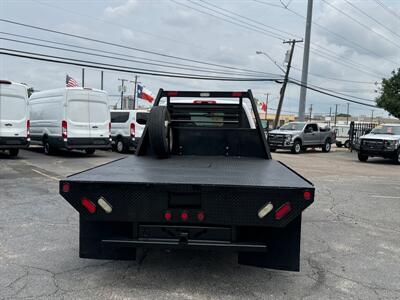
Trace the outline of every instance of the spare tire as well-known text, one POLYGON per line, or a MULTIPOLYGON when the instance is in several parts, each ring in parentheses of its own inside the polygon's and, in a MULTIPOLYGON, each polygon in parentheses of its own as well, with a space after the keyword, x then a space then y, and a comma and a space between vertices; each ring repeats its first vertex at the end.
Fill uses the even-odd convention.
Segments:
POLYGON ((172 131, 170 125, 171 119, 168 110, 166 106, 156 106, 151 109, 147 123, 149 135, 149 139, 151 147, 156 156, 163 158, 169 157, 172 149, 172 141, 173 143, 172 131))

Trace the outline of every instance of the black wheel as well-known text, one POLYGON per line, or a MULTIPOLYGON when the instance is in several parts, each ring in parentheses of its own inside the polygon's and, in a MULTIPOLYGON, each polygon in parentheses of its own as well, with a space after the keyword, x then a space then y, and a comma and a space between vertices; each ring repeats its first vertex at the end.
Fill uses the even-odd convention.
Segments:
POLYGON ((90 149, 85 149, 86 154, 91 155, 93 155, 94 154, 96 150, 94 149, 92 149, 88 148, 90 149))
POLYGON ((348 140, 346 140, 344 145, 346 148, 350 148, 350 141, 348 140))
POLYGON ((53 148, 50 144, 48 140, 45 140, 44 143, 44 153, 47 155, 52 155, 54 153, 54 149, 53 148))
POLYGON ((276 152, 276 149, 274 148, 270 148, 270 152, 276 152))
POLYGON ((368 160, 368 156, 360 153, 358 153, 358 157, 359 161, 364 162, 366 162, 368 160))
POLYGON ((326 152, 330 152, 331 148, 331 143, 329 139, 327 139, 324 144, 322 148, 322 151, 328 153, 326 152))
POLYGON ((295 140, 293 145, 291 149, 291 153, 295 154, 299 154, 301 152, 302 144, 301 146, 301 141, 299 140, 295 140))
POLYGON ((14 157, 18 156, 19 150, 20 149, 10 149, 9 151, 9 155, 12 157, 14 157))
POLYGON ((170 125, 170 116, 166 106, 156 106, 151 109, 149 116, 147 125, 148 127, 150 144, 156 156, 163 158, 169 157, 172 149, 172 145, 173 141, 172 131, 170 125))
POLYGON ((400 165, 400 149, 398 149, 397 153, 394 158, 394 163, 398 165, 400 165))
POLYGON ((336 146, 340 148, 344 145, 340 142, 336 142, 336 146))
POLYGON ((124 153, 126 150, 126 148, 121 138, 118 138, 116 142, 116 146, 115 147, 117 152, 120 153, 124 153))

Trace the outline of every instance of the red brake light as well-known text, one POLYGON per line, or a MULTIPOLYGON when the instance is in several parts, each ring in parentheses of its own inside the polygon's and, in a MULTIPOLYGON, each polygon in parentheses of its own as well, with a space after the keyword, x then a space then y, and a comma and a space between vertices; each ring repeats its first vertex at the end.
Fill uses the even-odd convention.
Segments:
POLYGON ((176 91, 168 91, 167 94, 167 96, 177 96, 178 94, 178 92, 176 91))
POLYGON ((96 209, 96 207, 94 203, 88 199, 84 197, 81 200, 82 205, 88 210, 88 212, 92 214, 95 213, 96 209))
POLYGON ((291 204, 288 202, 284 204, 275 212, 275 219, 279 220, 281 219, 289 213, 292 209, 291 204))
POLYGON ((26 123, 27 131, 27 139, 30 139, 30 120, 27 120, 27 125, 26 123))
POLYGON ((232 96, 235 97, 242 97, 242 92, 232 92, 232 96))
POLYGON ((182 212, 181 215, 181 219, 184 221, 188 220, 189 215, 188 214, 187 212, 182 212))
POLYGON ((205 213, 202 211, 197 213, 197 217, 198 221, 204 221, 205 217, 205 213))
POLYGON ((306 200, 310 200, 312 195, 311 192, 307 191, 304 191, 303 196, 305 201, 306 200))
POLYGON ((194 99, 193 104, 216 104, 216 101, 214 100, 195 100, 194 99))
POLYGON ((131 137, 134 137, 135 135, 135 123, 131 123, 130 126, 130 131, 131 137))
POLYGON ((172 218, 172 213, 168 211, 164 213, 164 216, 165 220, 170 221, 172 218))
POLYGON ((67 126, 68 128, 67 124, 67 121, 63 120, 62 123, 62 135, 63 139, 66 139, 67 137, 67 126))
POLYGON ((64 183, 62 186, 62 192, 67 193, 70 191, 70 184, 68 183, 64 183))

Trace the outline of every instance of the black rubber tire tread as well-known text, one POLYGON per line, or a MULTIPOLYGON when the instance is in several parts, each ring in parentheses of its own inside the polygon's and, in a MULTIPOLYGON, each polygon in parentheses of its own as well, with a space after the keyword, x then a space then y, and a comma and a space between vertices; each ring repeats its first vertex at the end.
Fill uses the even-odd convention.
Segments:
POLYGON ((19 149, 10 149, 9 151, 9 155, 12 157, 17 157, 19 152, 19 149))
POLYGON ((149 133, 149 139, 151 147, 156 156, 160 158, 166 158, 170 156, 169 137, 169 132, 167 131, 171 129, 165 127, 165 121, 170 121, 170 116, 168 110, 166 106, 156 106, 151 109, 149 116, 147 124, 149 133))
POLYGON ((85 149, 85 153, 88 155, 93 155, 95 153, 96 149, 94 149, 88 148, 90 149, 85 149))
POLYGON ((322 152, 328 153, 329 151, 330 153, 331 147, 330 143, 331 145, 331 143, 330 139, 329 138, 327 139, 326 140, 322 148, 322 152), (329 149, 327 151, 326 146, 328 144, 330 145, 329 149))
POLYGON ((299 154, 301 151, 302 144, 300 140, 295 140, 293 145, 291 149, 291 153, 294 154, 299 154), (296 152, 296 144, 299 144, 300 146, 300 151, 298 152, 296 152))
POLYGON ((396 155, 395 156, 394 160, 393 158, 394 164, 399 165, 400 165, 400 148, 399 148, 396 155))
POLYGON ((50 155, 54 154, 55 151, 54 150, 50 143, 46 138, 43 143, 44 151, 44 152, 46 155, 50 155), (46 148, 47 146, 47 150, 46 152, 46 148))
POLYGON ((368 160, 368 156, 366 155, 364 155, 360 153, 358 153, 358 157, 359 161, 364 162, 366 162, 368 160))

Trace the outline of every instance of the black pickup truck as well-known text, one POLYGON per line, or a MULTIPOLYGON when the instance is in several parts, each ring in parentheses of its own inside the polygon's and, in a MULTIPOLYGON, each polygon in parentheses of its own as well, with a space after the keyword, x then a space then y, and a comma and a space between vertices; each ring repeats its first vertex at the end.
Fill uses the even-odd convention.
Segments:
POLYGON ((251 91, 239 92, 213 92, 165 91, 161 89, 157 96, 135 155, 118 160, 71 176, 60 182, 60 194, 80 213, 80 257, 100 259, 135 259, 142 249, 155 248, 205 249, 234 251, 238 253, 238 263, 275 269, 299 271, 301 221, 302 213, 314 200, 314 189, 313 184, 280 162, 272 160, 264 132, 251 91))

